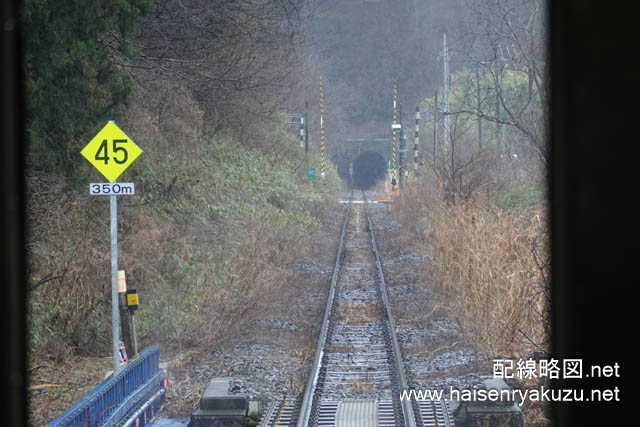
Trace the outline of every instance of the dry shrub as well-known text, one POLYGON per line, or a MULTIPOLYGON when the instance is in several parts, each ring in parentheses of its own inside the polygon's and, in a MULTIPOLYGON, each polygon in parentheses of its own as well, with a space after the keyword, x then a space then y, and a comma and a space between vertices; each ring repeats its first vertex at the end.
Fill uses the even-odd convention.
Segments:
MULTIPOLYGON (((545 271, 541 269, 532 251, 533 245, 546 235, 545 213, 541 207, 525 213, 504 213, 495 208, 476 202, 468 202, 461 205, 440 206, 432 217, 432 227, 430 235, 433 240, 433 272, 437 282, 449 298, 458 321, 465 331, 489 354, 524 358, 546 347, 548 338, 548 311, 547 290, 545 286, 545 271)), ((546 248, 536 250, 546 252, 546 248)))
POLYGON ((144 339, 150 342, 161 342, 174 349, 196 347, 211 348, 224 342, 231 343, 230 338, 265 315, 285 289, 296 279, 292 266, 295 257, 304 255, 307 245, 301 229, 292 225, 279 213, 264 209, 244 218, 225 223, 222 231, 210 236, 197 236, 198 226, 192 225, 180 231, 170 228, 165 232, 171 237, 171 241, 165 241, 166 252, 164 258, 156 263, 162 268, 164 281, 155 284, 146 282, 149 304, 141 309, 142 334, 144 339))
POLYGON ((226 249, 233 260, 234 265, 228 282, 219 294, 217 299, 208 302, 209 315, 204 316, 206 320, 202 325, 202 335, 212 343, 264 317, 286 288, 292 285, 295 275, 291 267, 296 257, 304 254, 308 246, 301 231, 293 227, 275 212, 257 212, 246 220, 245 227, 236 227, 228 238, 233 243, 226 249))
POLYGON ((463 202, 449 203, 445 201, 444 189, 433 176, 425 176, 421 185, 414 185, 404 190, 402 196, 392 208, 395 216, 405 225, 404 230, 412 235, 418 250, 426 257, 429 278, 444 292, 451 313, 468 337, 491 357, 500 355, 515 358, 527 358, 537 351, 547 351, 550 328, 549 299, 550 295, 549 281, 550 271, 546 206, 540 204, 524 209, 501 210, 490 203, 482 193, 463 202))
POLYGON ((28 188, 26 213, 28 218, 26 244, 28 280, 26 284, 28 301, 28 320, 31 348, 48 353, 48 357, 61 361, 67 357, 71 346, 82 354, 89 348, 108 351, 110 342, 103 338, 100 323, 110 299, 108 212, 108 204, 89 196, 87 192, 74 189, 67 180, 31 169, 26 179, 28 188))

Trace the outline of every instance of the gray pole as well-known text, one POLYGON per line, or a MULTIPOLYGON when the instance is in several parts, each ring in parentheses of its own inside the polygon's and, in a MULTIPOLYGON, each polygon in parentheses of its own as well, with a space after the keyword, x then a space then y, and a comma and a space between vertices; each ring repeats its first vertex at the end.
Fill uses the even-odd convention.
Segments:
POLYGON ((495 130, 496 130, 496 142, 498 159, 500 159, 502 155, 503 148, 502 147, 502 140, 500 118, 501 114, 500 109, 500 79, 504 61, 504 57, 501 45, 498 45, 496 73, 495 80, 495 95, 496 97, 495 102, 496 118, 497 118, 495 130))
POLYGON ((433 158, 434 170, 436 166, 437 144, 437 125, 438 115, 437 110, 438 112, 438 101, 437 90, 435 91, 434 100, 434 115, 433 138, 433 158))
POLYGON ((448 144, 449 140, 449 121, 448 117, 449 107, 449 61, 447 44, 446 39, 446 33, 444 33, 443 43, 444 57, 444 77, 443 100, 443 144, 448 144))
POLYGON ((496 137, 497 155, 499 160, 501 158, 502 150, 501 129, 501 125, 499 121, 500 119, 500 112, 499 77, 500 70, 499 69, 495 72, 497 73, 495 80, 496 81, 495 104, 495 112, 497 120, 495 125, 496 137))
POLYGON ((110 197, 110 225, 111 247, 111 262, 112 284, 112 319, 113 341, 113 353, 114 375, 120 370, 119 355, 119 344, 120 340, 119 335, 119 318, 118 295, 118 278, 117 280, 118 266, 117 237, 117 196, 113 193, 110 197))
POLYGON ((478 116, 477 118, 478 130, 478 140, 479 148, 481 149, 483 148, 482 135, 482 120, 480 117, 481 106, 480 95, 481 97, 480 90, 480 84, 479 65, 476 64, 476 96, 477 100, 476 100, 478 116))
POLYGON ((420 107, 418 104, 416 107, 415 125, 414 146, 414 175, 417 176, 418 170, 418 160, 419 152, 418 154, 419 140, 419 127, 420 111, 420 107))

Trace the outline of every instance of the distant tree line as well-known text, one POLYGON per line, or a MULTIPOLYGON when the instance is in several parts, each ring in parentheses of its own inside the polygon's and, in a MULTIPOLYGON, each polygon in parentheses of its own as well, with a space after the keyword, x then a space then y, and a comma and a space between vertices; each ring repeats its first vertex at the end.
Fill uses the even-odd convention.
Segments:
POLYGON ((81 149, 82 139, 104 122, 115 115, 120 107, 126 103, 133 88, 129 75, 114 63, 112 50, 116 49, 120 55, 129 56, 133 54, 124 41, 138 30, 142 18, 153 9, 153 0, 96 0, 89 5, 81 0, 61 0, 53 2, 44 0, 24 0, 22 18, 25 41, 24 58, 26 97, 28 111, 27 126, 28 153, 34 165, 70 174, 77 161, 75 154, 81 149))
POLYGON ((148 107, 160 109, 171 101, 175 89, 187 90, 204 113, 208 131, 216 132, 222 129, 242 132, 249 116, 253 121, 269 116, 281 107, 295 83, 296 63, 294 45, 298 38, 302 0, 98 0, 87 4, 79 0, 25 0, 22 13, 25 38, 25 68, 28 111, 27 136, 30 165, 58 171, 71 177, 82 161, 77 154, 90 137, 109 119, 117 119, 130 99, 134 90, 143 92, 148 107))

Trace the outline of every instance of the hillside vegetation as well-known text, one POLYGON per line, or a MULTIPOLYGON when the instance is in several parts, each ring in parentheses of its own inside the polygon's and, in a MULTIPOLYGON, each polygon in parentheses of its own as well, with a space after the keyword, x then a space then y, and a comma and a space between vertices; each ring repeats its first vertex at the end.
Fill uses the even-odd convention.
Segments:
POLYGON ((119 268, 126 271, 128 288, 138 289, 141 309, 136 314, 139 348, 158 343, 169 353, 183 349, 210 349, 263 315, 282 289, 296 279, 296 263, 305 256, 326 212, 323 205, 337 195, 340 185, 335 169, 328 165, 325 179, 308 180, 307 168, 321 166, 315 146, 308 155, 298 147, 297 130, 285 126, 286 103, 297 82, 294 74, 297 15, 294 2, 228 1, 211 10, 197 1, 100 0, 87 9, 73 0, 50 3, 33 0, 24 3, 23 20, 27 36, 25 62, 28 104, 27 197, 28 316, 31 422, 39 425, 49 421, 99 382, 106 366, 95 366, 72 385, 62 380, 78 356, 96 356, 108 361, 111 353, 111 293, 108 197, 88 196, 88 183, 106 181, 79 153, 108 120, 114 120, 144 152, 118 180, 135 183, 135 194, 118 198, 119 268))
MULTIPOLYGON (((128 287, 137 288, 141 294, 140 331, 143 343, 159 342, 181 346, 214 342, 220 331, 259 315, 271 286, 286 282, 286 272, 296 254, 301 254, 307 237, 318 227, 313 208, 338 188, 337 178, 331 173, 326 183, 306 182, 306 161, 290 136, 280 135, 285 157, 248 149, 226 137, 218 137, 211 141, 193 141, 193 146, 179 153, 147 149, 124 181, 136 183, 136 196, 120 196, 118 221, 119 229, 119 266, 126 270, 128 287)), ((109 198, 88 195, 87 185, 74 186, 62 178, 43 172, 32 171, 28 179, 30 231, 29 235, 30 307, 29 325, 33 349, 48 348, 73 348, 82 354, 108 354, 110 339, 109 198)))
POLYGON ((318 155, 304 153, 295 142, 295 130, 285 126, 285 100, 296 83, 287 64, 295 63, 296 13, 293 2, 288 7, 276 2, 226 2, 213 10, 197 2, 126 0, 97 2, 89 13, 72 0, 65 0, 55 6, 33 0, 25 3, 23 18, 27 32, 28 158, 28 194, 29 318, 31 347, 36 355, 43 349, 70 349, 82 353, 101 354, 108 350, 110 287, 107 198, 87 196, 87 184, 104 180, 80 154, 80 149, 112 118, 142 148, 143 154, 119 180, 136 183, 136 195, 119 198, 119 264, 127 273, 129 287, 139 288, 143 302, 139 315, 143 343, 161 341, 179 346, 215 341, 216 332, 260 310, 255 298, 281 280, 296 249, 319 224, 313 207, 338 189, 336 174, 329 169, 326 180, 309 182, 306 168, 319 165, 318 155))

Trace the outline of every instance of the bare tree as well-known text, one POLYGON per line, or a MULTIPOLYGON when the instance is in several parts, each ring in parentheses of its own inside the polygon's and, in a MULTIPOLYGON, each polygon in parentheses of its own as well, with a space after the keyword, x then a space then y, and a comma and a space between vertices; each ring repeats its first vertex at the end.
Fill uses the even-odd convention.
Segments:
POLYGON ((440 147, 436 156, 437 160, 434 164, 434 172, 443 186, 445 199, 449 202, 454 203, 467 200, 473 196, 476 192, 484 190, 494 179, 492 172, 495 168, 496 159, 488 150, 475 148, 471 142, 473 123, 470 115, 457 114, 452 116, 448 141, 440 147))
POLYGON ((503 127, 514 128, 523 136, 527 146, 535 152, 545 167, 548 161, 545 132, 548 127, 548 108, 549 94, 548 63, 546 55, 547 27, 544 2, 540 0, 476 0, 467 2, 469 20, 460 33, 462 52, 471 62, 474 73, 466 74, 470 80, 466 86, 476 94, 464 98, 469 101, 460 107, 457 113, 467 113, 487 121, 495 123, 497 147, 500 155, 504 153, 510 154, 511 144, 503 142, 503 127))
MULTIPOLYGON (((243 133, 250 122, 260 122, 260 118, 270 118, 273 113, 281 109, 297 80, 298 63, 294 45, 299 41, 300 11, 303 0, 161 0, 156 3, 155 14, 143 23, 139 37, 133 43, 137 56, 133 59, 120 58, 130 71, 138 86, 158 108, 163 109, 165 88, 178 85, 187 89, 203 112, 207 130, 215 133, 222 129, 243 133)), ((115 48, 120 41, 113 34, 110 41, 115 48)))

